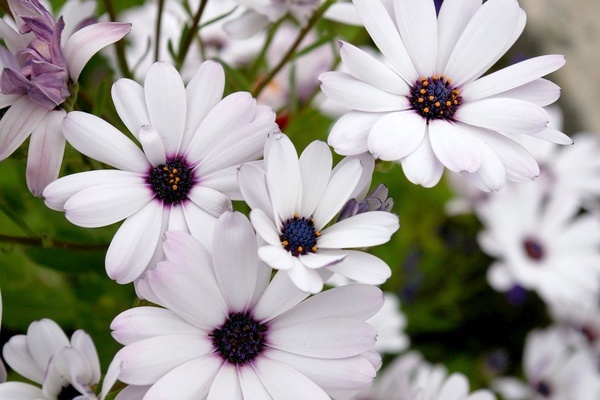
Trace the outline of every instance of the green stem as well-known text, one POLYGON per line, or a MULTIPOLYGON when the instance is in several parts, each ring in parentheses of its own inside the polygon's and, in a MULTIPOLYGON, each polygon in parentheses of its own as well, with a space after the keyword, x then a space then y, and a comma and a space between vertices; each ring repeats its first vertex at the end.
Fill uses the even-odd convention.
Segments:
POLYGON ((19 237, 0 234, 0 243, 10 243, 27 246, 34 246, 46 248, 52 248, 83 250, 93 251, 100 250, 106 250, 109 246, 106 244, 85 244, 62 241, 63 240, 52 239, 45 237, 19 237))
POLYGON ((159 62, 160 52, 160 45, 161 27, 164 5, 164 0, 158 0, 158 10, 157 19, 155 27, 155 39, 154 60, 159 62))
POLYGON ((328 0, 318 8, 309 20, 306 26, 302 29, 294 42, 282 59, 270 72, 265 78, 261 80, 255 89, 252 93, 253 97, 258 97, 262 91, 277 74, 291 59, 302 41, 319 20, 332 3, 333 4, 335 0, 328 0))
MULTIPOLYGON (((115 44, 117 59, 118 66, 120 70, 122 76, 132 79, 133 75, 129 68, 125 55, 125 43, 122 39, 114 43, 115 44)), ((118 20, 116 11, 114 6, 111 0, 103 0, 108 14, 111 21, 115 22, 118 20)))
POLYGON ((198 33, 200 20, 207 4, 209 0, 202 0, 199 6, 198 10, 194 16, 191 27, 187 32, 181 44, 177 58, 177 65, 180 69, 185 60, 185 58, 193 40, 197 33, 198 33))

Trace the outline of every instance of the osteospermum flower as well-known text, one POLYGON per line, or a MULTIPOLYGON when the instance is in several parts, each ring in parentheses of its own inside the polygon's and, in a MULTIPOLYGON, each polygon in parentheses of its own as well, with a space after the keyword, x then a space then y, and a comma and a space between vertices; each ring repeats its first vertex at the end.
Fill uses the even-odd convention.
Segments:
MULTIPOLYGON (((65 100, 76 93, 76 82, 87 61, 100 49, 119 40, 130 31, 131 24, 105 22, 88 25, 76 31, 61 44, 61 36, 65 23, 61 17, 55 21, 51 14, 36 0, 9 0, 9 5, 17 27, 16 32, 5 20, 0 20, 0 34, 7 48, 0 47, 2 72, 0 79, 0 108, 10 107, 0 121, 0 160, 7 159, 31 134, 27 166, 27 184, 30 191, 39 196, 46 185, 58 177, 64 152, 65 140, 61 131, 61 122, 70 106, 65 100)), ((70 21, 74 26, 76 21, 70 21)))
POLYGON ((406 177, 412 182, 428 187, 434 186, 440 179, 444 168, 456 172, 474 174, 473 181, 482 190, 491 191, 500 189, 506 180, 531 181, 539 174, 539 168, 533 157, 511 137, 524 134, 563 144, 573 142, 560 131, 545 129, 549 117, 543 107, 555 101, 560 95, 559 87, 541 77, 561 67, 566 60, 560 55, 548 55, 527 60, 482 77, 485 71, 497 61, 518 38, 525 25, 525 15, 516 0, 489 0, 482 5, 480 0, 444 0, 438 17, 432 0, 395 0, 385 3, 381 0, 354 0, 354 4, 368 32, 389 63, 385 64, 349 43, 341 43, 341 58, 349 73, 331 71, 321 75, 323 93, 353 110, 336 121, 327 141, 339 154, 348 155, 369 151, 380 159, 400 161, 406 177))
MULTIPOLYGON (((99 361, 96 349, 90 336, 82 330, 74 331, 70 341, 63 331, 53 320, 43 319, 32 323, 29 327, 26 335, 17 335, 12 337, 3 348, 3 355, 7 363, 13 370, 29 380, 42 385, 41 389, 35 385, 19 382, 8 382, 0 384, 0 398, 5 399, 34 400, 60 400, 64 399, 91 400, 97 400, 94 390, 101 377, 99 361)), ((115 382, 113 378, 104 379, 109 385, 115 382)))
POLYGON ((597 217, 587 213, 577 215, 580 210, 579 202, 574 196, 549 197, 544 195, 543 182, 536 182, 525 185, 515 184, 509 185, 499 192, 491 194, 487 200, 477 206, 476 211, 485 228, 477 237, 483 251, 497 259, 488 270, 488 281, 493 288, 500 291, 508 291, 517 285, 529 290, 535 290, 546 303, 565 302, 580 304, 597 299, 600 287, 600 222, 597 217))
POLYGON ((365 252, 354 250, 341 250, 348 248, 362 248, 386 243, 399 227, 399 221, 396 215, 383 211, 374 211, 357 214, 325 227, 339 212, 349 199, 363 196, 370 182, 374 164, 371 155, 344 159, 332 172, 332 158, 330 150, 324 142, 316 141, 310 144, 299 158, 290 139, 281 133, 270 136, 265 147, 265 172, 255 165, 242 166, 239 173, 240 188, 244 198, 251 208, 250 218, 255 229, 265 243, 259 249, 259 257, 272 268, 285 271, 293 282, 302 290, 315 293, 322 289, 323 282, 336 273, 362 283, 377 284, 383 283, 391 274, 388 265, 378 258, 365 252))
POLYGON ((221 100, 224 88, 224 72, 219 63, 208 61, 203 63, 186 88, 175 67, 163 62, 155 63, 147 73, 144 87, 131 80, 121 79, 114 84, 112 94, 116 109, 127 128, 141 143, 142 149, 115 128, 98 117, 81 112, 70 112, 63 122, 64 135, 82 153, 119 169, 84 172, 61 178, 49 185, 43 193, 46 205, 55 210, 65 211, 66 218, 75 224, 85 227, 100 227, 126 219, 113 239, 106 255, 106 268, 108 275, 119 283, 128 283, 139 277, 155 255, 158 261, 161 256, 160 235, 170 228, 189 231, 210 249, 212 240, 212 230, 220 213, 231 209, 231 198, 240 198, 236 175, 238 164, 259 159, 268 133, 277 130, 274 113, 267 106, 259 106, 248 92, 236 92, 221 100))
POLYGON ((139 288, 147 299, 163 307, 138 307, 122 312, 111 324, 114 338, 126 346, 116 354, 114 363, 120 366, 119 380, 133 386, 130 395, 143 395, 143 400, 161 400, 173 398, 182 400, 213 399, 329 399, 328 391, 364 388, 371 384, 381 360, 372 350, 377 332, 365 321, 379 310, 384 299, 379 288, 367 285, 351 285, 327 291, 307 299, 309 295, 297 289, 284 272, 277 273, 269 283, 271 269, 262 263, 257 256, 256 236, 248 219, 241 213, 228 212, 219 217, 215 231, 212 255, 196 240, 185 232, 170 231, 165 234, 164 246, 167 259, 149 272, 139 281, 139 288))
POLYGON ((536 330, 529 333, 526 339, 523 357, 523 369, 526 382, 510 377, 497 378, 493 383, 493 387, 507 400, 520 400, 524 399, 539 400, 592 400, 600 398, 600 375, 597 368, 597 363, 593 353, 586 352, 583 348, 569 346, 562 338, 559 332, 554 326, 545 330, 536 330))

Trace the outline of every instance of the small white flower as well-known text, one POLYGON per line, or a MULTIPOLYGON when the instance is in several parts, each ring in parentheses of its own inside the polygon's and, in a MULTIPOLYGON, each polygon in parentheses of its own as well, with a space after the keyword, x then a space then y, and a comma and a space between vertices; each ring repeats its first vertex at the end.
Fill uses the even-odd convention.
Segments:
MULTIPOLYGON (((42 385, 41 389, 34 385, 18 382, 8 382, 0 384, 0 399, 40 400, 72 399, 81 400, 97 400, 94 390, 100 379, 101 375, 99 361, 96 349, 90 336, 82 330, 75 331, 70 341, 63 331, 53 320, 43 319, 32 323, 29 327, 26 335, 17 335, 12 337, 3 348, 3 355, 7 363, 13 370, 29 380, 42 385)), ((106 384, 110 386, 115 382, 111 379, 105 379, 106 384)))
POLYGON ((176 399, 181 400, 216 399, 329 399, 329 391, 362 389, 370 385, 380 364, 380 357, 372 351, 376 337, 376 330, 364 321, 380 310, 384 297, 379 289, 369 285, 351 285, 326 291, 312 297, 296 288, 284 272, 277 273, 270 282, 271 270, 257 257, 257 238, 248 219, 241 213, 227 212, 220 217, 215 228, 212 255, 191 235, 178 231, 166 232, 164 244, 167 260, 145 274, 138 286, 148 300, 163 307, 138 307, 122 312, 111 324, 114 338, 126 346, 117 353, 114 363, 120 367, 119 380, 133 387, 125 398, 133 399, 142 394, 144 400, 176 399))
POLYGON ((478 237, 479 244, 486 253, 498 259, 488 269, 488 280, 491 286, 500 291, 506 291, 517 285, 537 292, 543 300, 549 303, 565 301, 581 304, 597 298, 600 287, 600 220, 591 214, 579 214, 579 202, 573 197, 546 197, 541 182, 535 182, 527 185, 519 184, 507 185, 502 191, 490 194, 488 200, 478 206, 476 212, 485 227, 478 237))
POLYGON ((411 182, 428 187, 438 184, 445 167, 450 171, 474 174, 473 180, 480 189, 487 191, 499 190, 507 179, 515 181, 530 181, 538 175, 539 168, 532 156, 511 138, 525 134, 563 144, 572 142, 567 136, 557 130, 547 130, 548 114, 542 107, 556 101, 560 94, 559 87, 541 77, 559 69, 566 62, 563 55, 550 55, 530 59, 481 77, 509 48, 520 35, 525 25, 525 15, 516 0, 489 0, 482 5, 480 0, 445 0, 437 17, 433 1, 413 0, 354 0, 354 5, 368 32, 391 66, 385 64, 349 43, 341 43, 341 58, 349 73, 330 71, 321 76, 323 93, 353 110, 338 120, 329 135, 328 142, 341 155, 351 155, 369 151, 381 159, 399 161, 407 177, 411 182))
POLYGON ((259 249, 259 257, 272 268, 285 271, 293 282, 302 290, 313 293, 320 292, 323 284, 334 272, 361 283, 381 284, 392 274, 387 264, 378 258, 365 252, 354 250, 341 250, 348 248, 362 248, 386 243, 399 227, 398 216, 385 211, 376 211, 361 213, 327 226, 335 217, 350 198, 363 197, 369 185, 374 164, 371 155, 346 158, 332 170, 332 155, 325 142, 317 141, 310 144, 299 158, 290 139, 281 133, 270 136, 265 147, 265 172, 256 166, 243 165, 239 172, 240 188, 244 198, 251 208, 250 218, 255 229, 265 243, 259 249))
POLYGON ((164 62, 156 62, 147 73, 144 87, 131 80, 121 78, 113 86, 112 95, 118 113, 129 130, 141 143, 142 149, 114 127, 96 116, 80 112, 69 112, 63 123, 64 134, 73 146, 85 155, 119 169, 84 172, 61 178, 49 185, 43 192, 46 205, 55 210, 65 211, 66 218, 75 224, 85 227, 101 227, 126 219, 113 238, 106 256, 106 269, 109 277, 120 283, 129 283, 139 277, 155 256, 154 262, 161 260, 160 236, 168 229, 189 231, 210 249, 212 240, 212 230, 219 215, 231 208, 231 199, 241 199, 237 183, 238 164, 259 159, 268 133, 278 130, 273 111, 265 106, 259 106, 248 92, 236 92, 222 99, 225 81, 224 71, 218 62, 204 62, 186 87, 175 68, 164 62))
POLYGON ((552 327, 542 331, 538 330, 529 333, 526 340, 523 358, 523 367, 526 383, 514 378, 499 378, 494 381, 493 386, 506 400, 597 400, 600 396, 600 375, 592 353, 587 352, 583 349, 569 347, 562 338, 557 329, 552 327))

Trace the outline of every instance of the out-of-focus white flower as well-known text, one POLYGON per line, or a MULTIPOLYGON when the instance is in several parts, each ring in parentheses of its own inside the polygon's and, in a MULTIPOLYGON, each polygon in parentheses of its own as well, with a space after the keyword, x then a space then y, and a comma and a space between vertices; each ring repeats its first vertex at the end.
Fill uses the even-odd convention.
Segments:
POLYGON ((370 385, 380 364, 380 357, 372 351, 377 333, 366 321, 381 308, 383 301, 382 291, 371 285, 353 285, 332 289, 312 297, 296 288, 285 273, 279 272, 270 281, 271 271, 257 256, 257 238, 248 219, 241 213, 226 212, 220 217, 215 228, 212 255, 191 235, 177 231, 166 232, 164 244, 167 260, 148 272, 139 282, 139 288, 147 299, 163 307, 139 307, 128 310, 116 317, 111 326, 115 339, 126 346, 115 355, 115 362, 120 368, 119 380, 139 388, 131 389, 131 396, 145 392, 144 400, 174 399, 189 400, 208 398, 221 399, 329 399, 328 391, 364 389, 370 385))
MULTIPOLYGON (((51 14, 36 0, 8 0, 16 28, 4 19, 0 19, 0 35, 6 47, 0 47, 0 65, 3 69, 0 79, 0 108, 10 107, 0 121, 0 160, 6 159, 30 136, 26 178, 29 190, 39 197, 46 185, 58 177, 63 157, 65 142, 61 129, 61 121, 67 113, 62 107, 76 91, 75 86, 82 70, 91 57, 102 48, 119 40, 130 31, 130 23, 96 23, 85 26, 73 32, 79 21, 67 21, 60 17, 55 21, 51 14), (66 40, 62 40, 62 32, 68 22, 72 33, 66 40)), ((78 15, 81 20, 89 15, 78 15)))
MULTIPOLYGON (((43 319, 32 323, 29 327, 26 335, 17 335, 12 337, 3 348, 3 355, 7 363, 13 370, 29 380, 42 385, 41 389, 34 385, 18 382, 8 382, 0 384, 0 399, 38 400, 74 399, 79 400, 96 400, 97 396, 94 391, 101 377, 99 361, 96 349, 90 336, 82 330, 75 331, 70 340, 62 330, 53 320, 43 319)), ((105 379, 105 385, 113 386, 114 379, 105 379)), ((108 392, 107 387, 102 392, 108 392)))
POLYGON ((523 367, 526 383, 514 378, 499 378, 494 381, 493 386, 506 400, 597 400, 600 396, 600 376, 594 355, 579 347, 571 347, 567 345, 556 328, 552 327, 542 331, 538 330, 529 333, 526 340, 523 358, 523 367))
POLYGON ((63 122, 64 134, 81 153, 119 169, 83 172, 64 177, 50 184, 43 192, 46 205, 54 210, 65 211, 66 218, 75 224, 85 227, 105 226, 126 219, 111 242, 106 257, 106 269, 109 277, 120 283, 128 283, 138 278, 150 264, 163 258, 159 238, 168 228, 189 231, 210 249, 212 240, 212 230, 219 215, 232 207, 230 198, 241 199, 237 182, 237 169, 240 163, 256 160, 261 156, 268 133, 278 131, 273 111, 265 106, 259 106, 248 92, 236 92, 222 99, 225 82, 223 67, 214 61, 205 61, 186 87, 175 68, 164 62, 155 62, 146 76, 144 87, 131 80, 121 78, 113 85, 112 96, 118 113, 127 128, 142 145, 142 149, 114 127, 98 117, 81 112, 70 112, 63 122))
POLYGON ((515 0, 489 0, 482 5, 479 0, 445 0, 437 17, 433 1, 411 0, 395 0, 389 3, 378 0, 353 0, 357 11, 371 37, 392 66, 388 66, 349 43, 343 43, 340 51, 343 62, 349 73, 331 71, 321 75, 323 93, 353 110, 338 120, 330 132, 328 143, 341 155, 351 155, 369 151, 380 159, 399 161, 410 182, 429 187, 437 185, 445 168, 451 171, 472 174, 474 183, 482 190, 491 191, 500 189, 506 180, 531 181, 539 174, 539 168, 533 157, 512 138, 524 134, 564 144, 573 142, 560 131, 545 129, 549 118, 543 107, 556 101, 560 93, 559 87, 541 77, 561 67, 565 61, 562 55, 551 55, 533 58, 481 77, 510 47, 520 35, 525 25, 525 14, 515 0))
POLYGON ((564 302, 550 304, 549 311, 557 327, 567 343, 574 346, 582 346, 594 353, 600 365, 600 306, 595 300, 587 304, 575 304, 564 302))
POLYGON ((242 165, 238 175, 242 195, 252 209, 250 216, 253 226, 265 243, 259 247, 259 257, 272 268, 285 271, 293 282, 303 291, 314 293, 321 291, 323 284, 334 272, 361 283, 382 284, 391 274, 389 267, 384 261, 366 252, 346 249, 367 247, 385 243, 399 227, 398 216, 385 211, 375 211, 358 214, 327 226, 340 211, 348 199, 363 196, 369 184, 374 165, 373 158, 368 154, 343 160, 332 170, 332 155, 325 142, 317 141, 310 144, 299 158, 290 139, 281 133, 270 136, 265 147, 265 171, 252 165, 242 165))
POLYGON ((493 288, 500 291, 506 291, 517 285, 537 292, 543 300, 549 303, 565 301, 576 303, 586 303, 598 297, 600 286, 600 222, 597 217, 587 214, 577 215, 580 209, 578 201, 572 197, 549 197, 545 195, 543 185, 538 182, 527 184, 510 184, 499 192, 490 194, 489 199, 480 205, 476 211, 485 228, 478 236, 479 244, 484 251, 497 259, 488 270, 488 281, 493 288))
MULTIPOLYGON (((237 4, 232 0, 220 0, 207 2, 200 22, 201 28, 199 32, 199 37, 192 42, 180 72, 185 82, 191 78, 197 69, 197 65, 203 60, 199 44, 201 39, 205 56, 209 59, 218 59, 233 67, 237 67, 247 63, 260 51, 265 39, 264 35, 256 35, 246 40, 233 40, 224 32, 223 25, 227 22, 241 13, 236 10, 237 4), (201 26, 207 22, 225 15, 228 16, 205 26, 201 26)), ((155 60, 155 49, 156 21, 158 14, 158 5, 156 1, 149 1, 137 7, 129 8, 119 15, 120 20, 132 23, 132 32, 127 38, 126 58, 132 70, 137 81, 143 80, 144 75, 155 60)), ((169 42, 177 52, 184 26, 190 26, 192 17, 181 1, 167 0, 164 4, 162 13, 158 60, 175 63, 169 48, 169 42)), ((200 4, 199 0, 188 1, 191 12, 196 12, 200 4)))
MULTIPOLYGON (((4 364, 0 358, 0 383, 2 383, 6 381, 7 373, 4 364)), ((0 293, 0 327, 1 329, 2 315, 2 300, 1 291, 0 293)))

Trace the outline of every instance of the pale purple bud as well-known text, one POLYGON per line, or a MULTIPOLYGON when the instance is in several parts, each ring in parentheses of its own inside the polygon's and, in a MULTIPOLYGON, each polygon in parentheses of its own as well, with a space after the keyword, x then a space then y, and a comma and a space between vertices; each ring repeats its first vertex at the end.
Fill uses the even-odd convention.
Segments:
POLYGON ((337 219, 339 221, 350 217, 359 214, 372 211, 381 211, 390 212, 393 206, 393 199, 387 197, 388 195, 388 189, 386 185, 380 184, 362 200, 358 201, 353 198, 348 200, 346 204, 342 208, 337 219))

